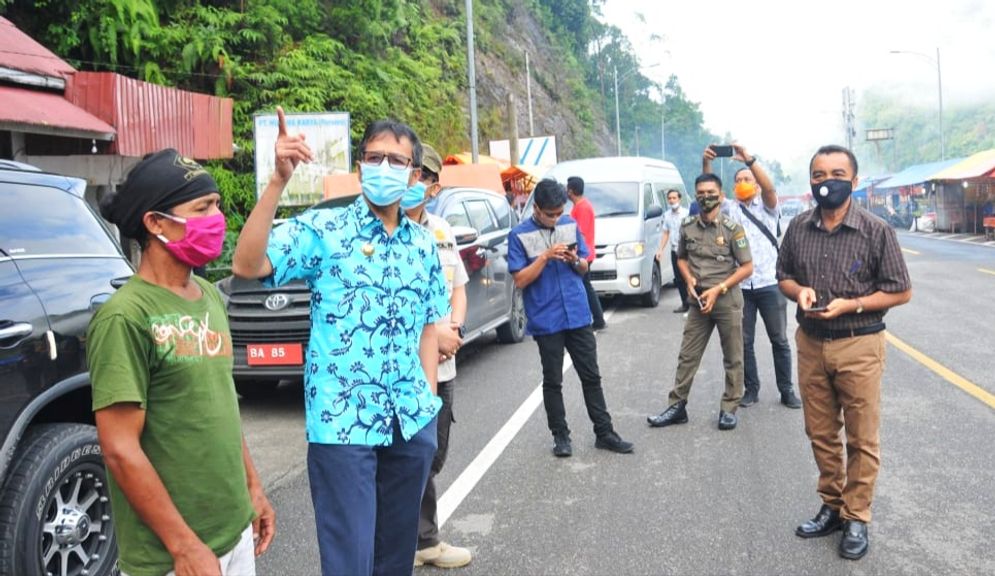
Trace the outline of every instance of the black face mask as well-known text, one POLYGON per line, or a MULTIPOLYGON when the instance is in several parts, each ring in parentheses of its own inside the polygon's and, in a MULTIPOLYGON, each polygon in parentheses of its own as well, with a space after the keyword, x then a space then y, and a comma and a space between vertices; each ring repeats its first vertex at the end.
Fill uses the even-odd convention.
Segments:
POLYGON ((812 184, 811 187, 812 196, 820 208, 830 209, 835 209, 843 205, 850 196, 852 192, 852 183, 850 180, 834 179, 829 179, 817 184, 812 184))

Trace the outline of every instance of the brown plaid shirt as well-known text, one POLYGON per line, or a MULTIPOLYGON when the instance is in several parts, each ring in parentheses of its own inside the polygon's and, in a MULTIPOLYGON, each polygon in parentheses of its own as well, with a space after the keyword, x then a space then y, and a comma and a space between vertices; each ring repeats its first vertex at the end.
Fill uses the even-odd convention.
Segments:
MULTIPOLYGON (((852 203, 841 225, 831 232, 823 230, 819 207, 798 215, 787 229, 780 250, 776 268, 778 280, 794 279, 801 286, 814 288, 819 305, 824 305, 836 298, 851 299, 869 295, 879 290, 891 293, 903 292, 911 288, 911 282, 895 232, 886 223, 867 211, 852 203)), ((798 307, 796 317, 801 327, 818 330, 836 330, 861 328, 882 322, 886 311, 868 311, 861 314, 846 314, 827 321, 806 318, 798 307)))

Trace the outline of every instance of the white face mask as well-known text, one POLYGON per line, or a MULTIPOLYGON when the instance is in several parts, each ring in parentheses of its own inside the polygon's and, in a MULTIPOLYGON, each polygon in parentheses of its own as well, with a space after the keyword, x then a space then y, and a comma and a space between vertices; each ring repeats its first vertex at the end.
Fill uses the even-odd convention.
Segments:
POLYGON ((677 211, 679 209, 680 205, 680 201, 679 200, 675 202, 670 202, 670 207, 673 211, 677 211))

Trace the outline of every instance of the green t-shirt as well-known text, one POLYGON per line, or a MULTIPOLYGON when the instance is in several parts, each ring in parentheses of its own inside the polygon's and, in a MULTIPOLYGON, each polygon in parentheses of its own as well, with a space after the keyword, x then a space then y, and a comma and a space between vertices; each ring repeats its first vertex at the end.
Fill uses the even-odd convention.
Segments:
MULTIPOLYGON (((139 403, 145 411, 145 425, 139 442, 165 486, 182 517, 203 542, 219 556, 232 550, 254 515, 248 490, 242 454, 242 436, 237 398, 232 377, 232 344, 225 308, 217 289, 206 281, 196 278, 204 295, 197 301, 188 301, 166 289, 147 282, 135 275, 96 313, 89 326, 87 351, 93 390, 93 411, 118 403, 139 403)), ((112 476, 109 483, 114 522, 120 553, 120 569, 133 576, 159 576, 173 569, 173 560, 158 536, 141 521, 112 476)))

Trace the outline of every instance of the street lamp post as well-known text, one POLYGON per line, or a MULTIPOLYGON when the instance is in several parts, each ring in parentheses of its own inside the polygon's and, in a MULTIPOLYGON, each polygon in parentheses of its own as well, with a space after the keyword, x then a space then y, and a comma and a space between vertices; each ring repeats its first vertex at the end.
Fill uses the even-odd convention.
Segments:
POLYGON ((476 92, 475 66, 472 0, 466 0, 466 16, 467 20, 466 25, 468 70, 470 119, 471 127, 471 147, 472 161, 474 164, 478 163, 479 152, 478 149, 478 136, 476 92))
POLYGON ((897 50, 891 50, 890 53, 895 54, 909 54, 918 56, 928 60, 936 64, 938 94, 938 119, 940 143, 940 149, 941 161, 945 160, 945 140, 943 122, 942 78, 941 73, 940 54, 939 47, 937 47, 935 59, 927 54, 915 51, 897 50))
MULTIPOLYGON (((617 66, 613 65, 614 87, 615 113, 616 143, 617 141, 617 156, 621 156, 620 122, 619 117, 619 104, 618 89, 619 77, 617 69, 617 66)), ((622 76, 623 80, 630 75, 641 70, 637 67, 624 72, 622 76)), ((645 67, 646 69, 658 66, 658 63, 645 67)))

